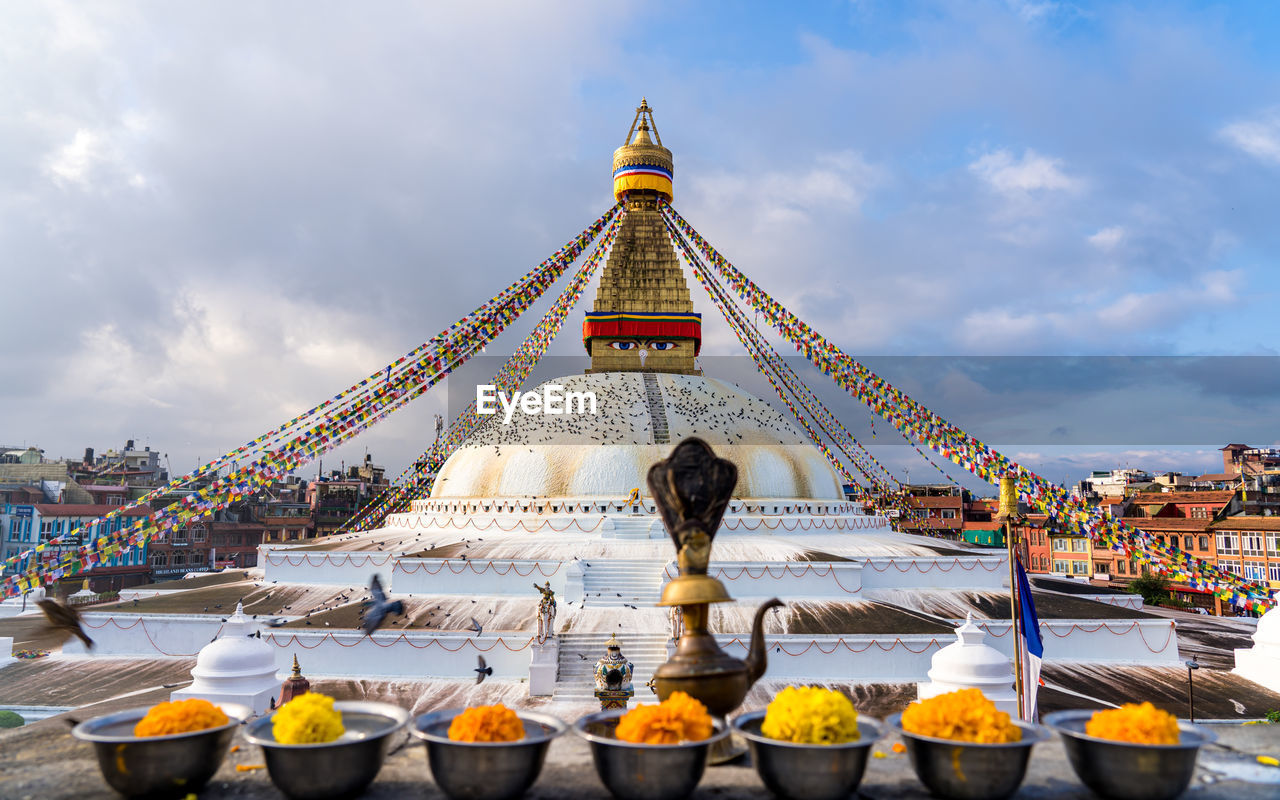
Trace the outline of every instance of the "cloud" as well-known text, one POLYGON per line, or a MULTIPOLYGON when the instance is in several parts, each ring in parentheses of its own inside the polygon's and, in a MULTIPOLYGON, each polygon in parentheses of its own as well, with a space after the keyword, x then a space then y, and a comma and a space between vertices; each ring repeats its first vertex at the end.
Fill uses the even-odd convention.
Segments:
POLYGON ((1269 164, 1280 165, 1280 111, 1274 110, 1250 120, 1241 120, 1228 124, 1221 129, 1220 134, 1226 141, 1255 158, 1269 164))
POLYGON ((984 155, 969 165, 969 169, 996 191, 1005 195, 1016 196, 1045 191, 1058 191, 1077 192, 1083 187, 1083 180, 1067 175, 1062 169, 1062 160, 1043 156, 1030 149, 1025 150, 1019 161, 1007 150, 1002 149, 984 155))
POLYGON ((1115 250, 1125 237, 1125 227, 1116 225, 1104 228, 1087 237, 1090 244, 1104 252, 1109 252, 1115 250))

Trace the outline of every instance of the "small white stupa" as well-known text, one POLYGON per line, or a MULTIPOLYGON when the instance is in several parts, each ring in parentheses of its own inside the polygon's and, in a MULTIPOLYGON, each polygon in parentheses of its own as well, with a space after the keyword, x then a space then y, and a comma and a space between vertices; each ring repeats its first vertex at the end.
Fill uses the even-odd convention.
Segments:
POLYGON ((227 619, 218 638, 201 650, 191 674, 195 680, 190 686, 172 693, 171 700, 201 698, 214 702, 229 702, 242 704, 251 708, 255 714, 266 712, 281 685, 276 673, 273 649, 254 635, 258 630, 258 625, 244 615, 242 604, 238 603, 235 613, 227 619))
POLYGON ((1018 700, 1014 685, 1015 679, 1011 659, 984 643, 985 632, 974 624, 971 613, 956 631, 957 641, 938 651, 932 658, 932 666, 928 673, 930 681, 917 684, 918 699, 922 700, 942 694, 968 688, 977 688, 1000 709, 1016 717, 1018 713, 1018 700))
POLYGON ((1251 649, 1235 649, 1235 659, 1236 665, 1233 672, 1274 692, 1280 692, 1280 593, 1276 594, 1277 603, 1259 619, 1256 631, 1253 635, 1254 645, 1251 649))
POLYGON ((69 596, 68 602, 73 605, 94 600, 98 596, 89 588, 89 581, 86 577, 83 582, 80 590, 69 596))

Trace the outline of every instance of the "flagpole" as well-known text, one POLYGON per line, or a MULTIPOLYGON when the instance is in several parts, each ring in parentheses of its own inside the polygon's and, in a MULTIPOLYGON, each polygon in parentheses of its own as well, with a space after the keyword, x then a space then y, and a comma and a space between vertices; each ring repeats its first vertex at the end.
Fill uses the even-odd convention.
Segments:
POLYGON ((1023 665, 1022 648, 1019 640, 1020 624, 1020 606, 1016 573, 1016 549, 1014 543, 1014 529, 1013 522, 1018 513, 1017 494, 1015 483, 1012 475, 1007 474, 1001 477, 999 487, 999 509, 997 518, 1002 524, 1007 550, 1010 588, 1011 618, 1013 637, 1015 688, 1018 700, 1019 719, 1026 719, 1025 696, 1023 681, 1023 665))

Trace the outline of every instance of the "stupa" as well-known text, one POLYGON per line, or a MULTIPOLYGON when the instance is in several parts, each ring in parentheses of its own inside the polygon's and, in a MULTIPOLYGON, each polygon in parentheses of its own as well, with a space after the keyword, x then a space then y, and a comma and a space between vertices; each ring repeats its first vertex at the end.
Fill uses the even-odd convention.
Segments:
MULTIPOLYGON (((664 583, 677 574, 670 543, 646 486, 646 471, 685 437, 696 435, 737 466, 740 478, 718 534, 711 571, 736 601, 714 606, 709 625, 728 654, 741 658, 755 605, 775 595, 788 604, 766 618, 769 669, 745 703, 749 708, 792 681, 889 688, 905 703, 928 676, 932 655, 955 641, 955 629, 970 611, 992 647, 1011 655, 1006 556, 1000 551, 891 532, 888 520, 843 497, 841 481, 821 452, 773 405, 700 370, 701 322, 658 205, 673 194, 674 159, 661 142, 651 109, 643 101, 613 162, 613 191, 627 207, 582 331, 590 368, 534 387, 595 394, 595 413, 490 415, 442 465, 428 495, 386 518, 382 528, 298 544, 262 546, 258 568, 168 584, 84 615, 102 655, 190 655, 220 627, 207 609, 242 599, 246 613, 278 618, 260 640, 274 650, 277 673, 288 674, 294 652, 306 650, 310 679, 385 679, 414 687, 419 706, 488 702, 569 704, 584 712, 597 707, 592 665, 612 637, 623 639, 640 701, 654 669, 667 658, 674 631, 667 609, 656 607, 664 583), (369 637, 358 629, 359 612, 374 574, 406 611, 369 637), (537 644, 539 601, 549 587, 558 603, 551 637, 537 644), (475 683, 478 654, 493 671, 483 683, 475 683)), ((1176 667, 1179 642, 1171 620, 1063 594, 1039 592, 1036 598, 1046 639, 1046 675, 1055 660, 1176 667)))

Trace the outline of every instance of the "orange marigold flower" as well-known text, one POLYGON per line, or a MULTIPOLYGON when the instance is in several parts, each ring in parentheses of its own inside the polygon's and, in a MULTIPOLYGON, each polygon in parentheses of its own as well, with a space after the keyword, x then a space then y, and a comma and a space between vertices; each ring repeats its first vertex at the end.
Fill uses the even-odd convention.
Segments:
POLYGON ((227 724, 230 720, 221 709, 204 699, 194 698, 191 699, 160 703, 152 707, 142 719, 135 725, 134 732, 135 736, 148 737, 170 735, 198 731, 227 724))
POLYGON ((1008 714, 1001 711, 975 687, 948 693, 912 703, 902 714, 901 722, 904 730, 922 736, 985 744, 993 744, 1015 742, 1021 740, 1021 731, 1012 723, 1008 714))
POLYGON ((1097 711, 1086 724, 1086 734, 1095 737, 1138 744, 1159 745, 1178 744, 1179 733, 1175 716, 1153 706, 1149 701, 1138 704, 1126 704, 1117 709, 1097 711))
POLYGON ((705 740, 712 735, 713 726, 711 717, 702 703, 683 692, 672 692, 666 700, 656 705, 639 705, 620 718, 615 734, 618 739, 634 743, 667 745, 705 740))
POLYGON ((453 718, 448 733, 448 738, 453 741, 468 742, 514 742, 525 737, 524 727, 516 712, 500 704, 468 708, 453 718))

